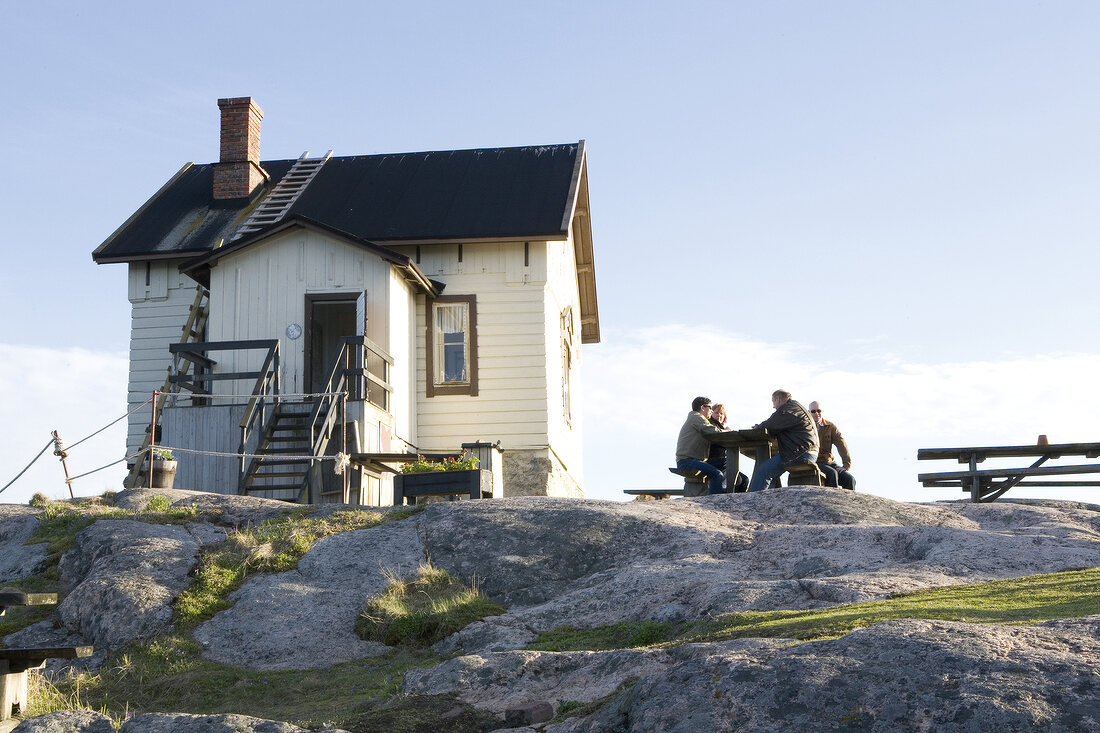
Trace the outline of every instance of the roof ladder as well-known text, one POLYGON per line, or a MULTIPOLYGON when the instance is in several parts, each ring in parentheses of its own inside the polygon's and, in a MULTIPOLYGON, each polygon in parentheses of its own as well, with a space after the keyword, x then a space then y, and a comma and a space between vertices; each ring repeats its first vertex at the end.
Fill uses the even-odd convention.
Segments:
POLYGON ((309 151, 305 151, 287 172, 240 226, 230 240, 233 241, 279 222, 289 210, 328 159, 333 155, 331 149, 321 158, 308 158, 309 151))

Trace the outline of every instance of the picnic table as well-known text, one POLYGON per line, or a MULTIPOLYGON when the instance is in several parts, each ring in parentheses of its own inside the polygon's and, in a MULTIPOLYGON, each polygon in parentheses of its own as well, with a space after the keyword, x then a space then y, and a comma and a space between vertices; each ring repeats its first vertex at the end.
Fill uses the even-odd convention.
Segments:
POLYGON ((917 478, 925 488, 960 488, 964 491, 969 491, 973 502, 992 502, 1015 486, 1043 487, 1071 487, 1100 486, 1100 481, 1073 479, 1051 480, 1055 477, 1074 476, 1100 473, 1100 462, 1073 465, 1043 466, 1050 459, 1079 456, 1089 459, 1100 459, 1100 443, 1080 443, 1044 444, 1032 445, 918 449, 917 460, 954 460, 968 466, 967 470, 918 474, 917 478), (979 464, 991 458, 1037 458, 1030 466, 1019 468, 977 468, 979 464))
MULTIPOLYGON (((0 721, 6 720, 25 711, 27 702, 27 670, 43 667, 48 658, 74 658, 90 656, 94 650, 92 646, 41 648, 0 648, 0 721)), ((31 606, 57 604, 58 598, 57 593, 29 593, 11 587, 0 589, 0 616, 4 615, 8 606, 31 606)))
POLYGON ((755 476, 760 464, 769 459, 778 449, 778 444, 775 438, 769 434, 765 428, 751 428, 740 430, 732 430, 706 436, 712 443, 725 449, 727 461, 725 473, 727 486, 733 486, 738 474, 740 458, 743 455, 754 460, 754 467, 750 482, 755 476))

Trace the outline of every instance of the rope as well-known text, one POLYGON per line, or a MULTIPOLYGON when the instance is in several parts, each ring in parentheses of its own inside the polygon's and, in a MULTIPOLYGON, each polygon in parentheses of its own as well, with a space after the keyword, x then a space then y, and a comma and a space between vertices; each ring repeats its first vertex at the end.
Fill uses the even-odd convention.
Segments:
POLYGON ((74 476, 68 479, 68 483, 78 479, 108 468, 124 461, 128 460, 128 456, 120 459, 96 469, 74 476))
POLYGON ((189 453, 193 454, 226 457, 268 458, 272 458, 296 460, 316 460, 325 461, 338 460, 338 456, 291 455, 275 454, 256 454, 209 451, 194 449, 179 448, 162 445, 158 445, 157 449, 169 450, 173 452, 189 453))
POLYGON ((68 446, 68 451, 85 441, 104 431, 132 414, 151 402, 152 402, 152 397, 125 414, 100 429, 68 446))
POLYGON ((0 488, 0 492, 2 492, 16 482, 43 454, 55 442, 52 437, 43 448, 27 466, 17 475, 2 488, 0 488))
POLYGON ((170 398, 177 399, 224 400, 229 399, 248 401, 254 398, 267 400, 278 401, 287 398, 326 397, 335 397, 345 395, 345 392, 299 393, 289 393, 255 395, 226 395, 193 393, 189 394, 173 392, 167 394, 170 398))

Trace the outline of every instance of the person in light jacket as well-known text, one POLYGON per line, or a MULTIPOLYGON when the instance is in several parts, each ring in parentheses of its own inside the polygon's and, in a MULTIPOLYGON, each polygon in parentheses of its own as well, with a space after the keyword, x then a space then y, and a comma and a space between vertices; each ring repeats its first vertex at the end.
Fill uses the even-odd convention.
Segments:
POLYGON ((676 468, 698 470, 709 478, 709 494, 724 494, 725 480, 723 472, 707 462, 711 443, 707 436, 721 432, 725 429, 714 425, 709 420, 712 410, 710 398, 699 396, 692 401, 692 409, 680 430, 676 447, 676 468))

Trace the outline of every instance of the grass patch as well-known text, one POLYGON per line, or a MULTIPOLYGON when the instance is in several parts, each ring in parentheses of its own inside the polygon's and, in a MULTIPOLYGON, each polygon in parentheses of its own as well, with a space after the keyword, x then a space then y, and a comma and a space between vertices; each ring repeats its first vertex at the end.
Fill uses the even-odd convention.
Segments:
POLYGON ((468 587, 444 571, 425 564, 419 568, 415 577, 408 581, 393 576, 384 594, 370 600, 357 622, 356 629, 361 638, 383 642, 388 645, 429 646, 458 631, 471 623, 487 616, 501 615, 505 610, 504 606, 494 602, 477 589, 468 587))
POLYGON ((459 701, 452 695, 401 695, 363 715, 344 722, 340 726, 354 733, 422 733, 426 731, 444 731, 448 733, 480 733, 499 729, 502 725, 492 714, 475 708, 459 701))
POLYGON ((408 517, 408 512, 381 513, 348 510, 336 512, 321 518, 309 518, 301 511, 263 522, 254 528, 240 531, 227 529, 226 540, 203 548, 194 575, 194 581, 177 599, 175 606, 177 628, 183 630, 191 629, 229 606, 226 596, 241 585, 248 575, 257 572, 286 572, 296 567, 298 560, 321 538, 348 531, 372 527, 387 521, 394 521, 408 517))
POLYGON ((673 641, 690 626, 685 623, 665 623, 653 621, 621 622, 592 629, 577 629, 568 625, 561 626, 542 634, 526 647, 538 651, 566 651, 589 650, 594 651, 644 647, 673 641))
POLYGON ((201 659, 199 646, 179 635, 160 637, 143 646, 132 645, 106 662, 99 672, 75 674, 49 683, 36 674, 27 716, 67 709, 88 709, 102 712, 118 721, 142 712, 181 711, 198 714, 236 713, 292 723, 304 727, 329 725, 345 727, 342 722, 357 719, 397 695, 406 670, 439 662, 439 658, 423 650, 396 649, 386 655, 313 670, 256 671, 227 666, 201 659))
POLYGON ((541 635, 527 647, 536 650, 597 650, 694 642, 712 642, 740 638, 787 638, 805 641, 835 638, 857 629, 887 620, 910 619, 946 620, 978 623, 1027 625, 1055 619, 1080 617, 1100 613, 1100 567, 980 583, 952 586, 900 594, 887 599, 806 611, 788 610, 742 612, 722 615, 712 620, 678 624, 653 622, 638 624, 617 624, 581 630, 563 626, 541 635), (632 626, 643 626, 645 631, 632 633, 632 626))

